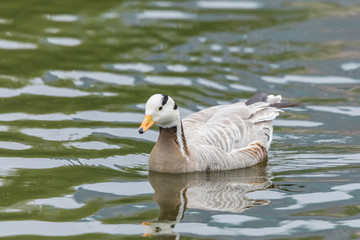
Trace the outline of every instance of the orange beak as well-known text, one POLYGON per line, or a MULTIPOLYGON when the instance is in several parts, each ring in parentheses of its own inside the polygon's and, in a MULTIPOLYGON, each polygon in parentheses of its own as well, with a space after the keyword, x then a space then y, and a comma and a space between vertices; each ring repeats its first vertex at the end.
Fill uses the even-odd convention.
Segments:
POLYGON ((140 134, 142 134, 147 131, 150 127, 154 125, 156 122, 155 123, 152 119, 152 115, 145 115, 145 117, 143 121, 138 130, 140 134))
POLYGON ((151 224, 151 222, 141 222, 141 225, 146 226, 150 226, 151 224))

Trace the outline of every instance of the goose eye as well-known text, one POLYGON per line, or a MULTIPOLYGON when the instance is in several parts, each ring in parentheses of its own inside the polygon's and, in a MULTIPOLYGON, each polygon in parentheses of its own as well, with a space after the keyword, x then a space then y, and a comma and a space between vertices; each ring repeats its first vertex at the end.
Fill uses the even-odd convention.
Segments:
POLYGON ((163 107, 161 105, 158 109, 159 111, 162 110, 163 107))

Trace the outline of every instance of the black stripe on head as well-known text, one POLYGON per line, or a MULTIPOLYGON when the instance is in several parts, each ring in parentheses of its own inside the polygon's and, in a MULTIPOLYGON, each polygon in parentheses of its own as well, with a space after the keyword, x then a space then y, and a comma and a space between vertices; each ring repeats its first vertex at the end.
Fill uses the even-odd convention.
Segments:
POLYGON ((167 103, 168 99, 168 95, 162 94, 163 98, 162 99, 162 104, 163 106, 167 103))
POLYGON ((174 109, 175 111, 178 107, 176 103, 174 105, 174 109))

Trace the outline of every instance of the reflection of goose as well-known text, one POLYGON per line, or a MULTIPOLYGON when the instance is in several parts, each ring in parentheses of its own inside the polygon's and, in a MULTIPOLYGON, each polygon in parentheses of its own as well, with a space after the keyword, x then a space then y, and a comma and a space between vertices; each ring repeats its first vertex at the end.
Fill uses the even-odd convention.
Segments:
POLYGON ((154 199, 158 204, 160 208, 159 219, 157 222, 147 222, 142 224, 145 226, 145 236, 154 235, 162 235, 166 234, 177 235, 170 230, 181 220, 186 209, 187 208, 201 209, 206 210, 239 213, 253 206, 268 204, 268 200, 253 200, 248 198, 245 194, 252 191, 261 190, 269 187, 271 183, 268 178, 267 167, 267 163, 261 163, 250 168, 218 172, 200 172, 177 175, 162 173, 149 172, 149 181, 155 190, 154 199))
POLYGON ((245 103, 241 102, 229 105, 217 106, 205 109, 201 111, 188 116, 181 121, 178 107, 172 98, 166 95, 158 94, 153 95, 146 103, 145 118, 139 129, 139 133, 143 133, 156 123, 160 128, 160 134, 158 140, 151 153, 149 159, 149 168, 151 171, 176 173, 200 171, 227 170, 248 167, 256 164, 267 159, 267 150, 269 149, 272 139, 272 123, 276 116, 282 111, 277 108, 292 106, 297 104, 280 104, 281 96, 276 96, 258 93, 245 103))

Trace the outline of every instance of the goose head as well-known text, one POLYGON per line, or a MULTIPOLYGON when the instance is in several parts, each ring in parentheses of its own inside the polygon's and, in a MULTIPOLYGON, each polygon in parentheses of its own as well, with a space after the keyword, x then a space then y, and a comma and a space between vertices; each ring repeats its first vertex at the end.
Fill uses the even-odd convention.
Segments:
POLYGON ((141 125, 138 130, 140 134, 144 133, 146 131, 155 124, 162 128, 169 128, 177 126, 180 122, 180 113, 176 103, 170 96, 162 94, 155 94, 149 98, 146 104, 145 111, 145 117, 141 125))

